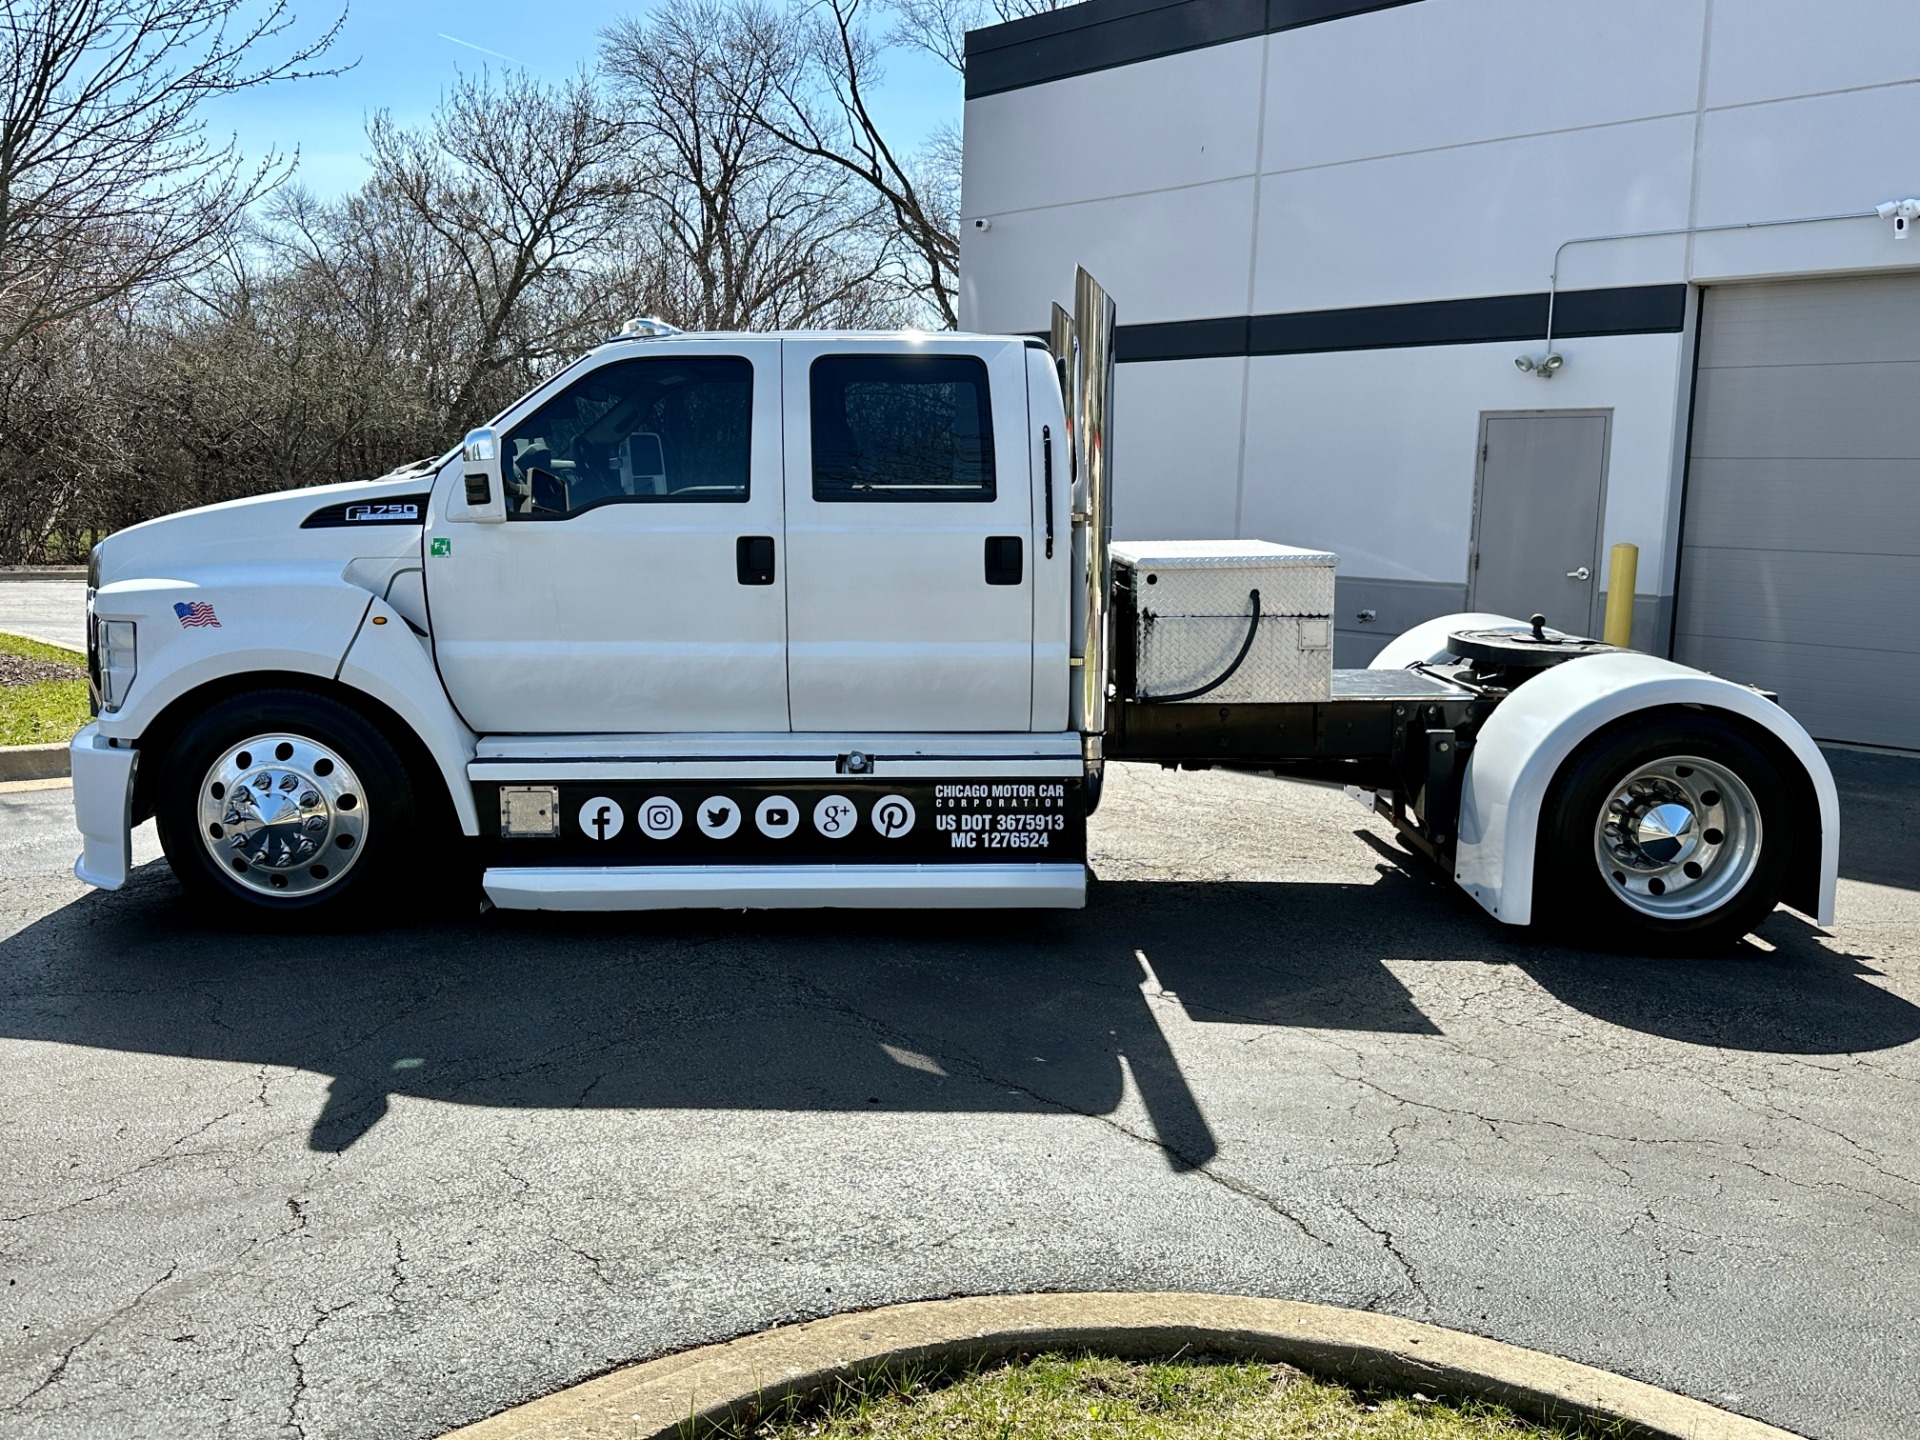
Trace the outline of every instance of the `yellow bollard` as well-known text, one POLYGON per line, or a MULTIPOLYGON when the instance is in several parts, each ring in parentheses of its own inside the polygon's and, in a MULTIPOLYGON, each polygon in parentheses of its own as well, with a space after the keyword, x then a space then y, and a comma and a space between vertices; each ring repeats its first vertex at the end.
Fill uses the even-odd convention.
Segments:
POLYGON ((1637 574, 1638 546, 1623 542, 1612 547, 1608 579, 1605 624, 1603 638, 1607 644, 1625 648, 1630 646, 1637 574))

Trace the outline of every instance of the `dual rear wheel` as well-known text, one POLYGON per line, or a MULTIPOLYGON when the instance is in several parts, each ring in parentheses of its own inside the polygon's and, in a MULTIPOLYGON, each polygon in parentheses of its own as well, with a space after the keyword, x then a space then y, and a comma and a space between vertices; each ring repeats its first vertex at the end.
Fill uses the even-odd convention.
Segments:
POLYGON ((1551 789, 1541 831, 1541 858, 1534 900, 1535 919, 1576 937, 1630 951, 1683 952, 1725 948, 1758 926, 1781 900, 1800 839, 1794 797, 1779 763, 1739 725, 1709 714, 1659 715, 1615 729, 1575 757, 1551 789))

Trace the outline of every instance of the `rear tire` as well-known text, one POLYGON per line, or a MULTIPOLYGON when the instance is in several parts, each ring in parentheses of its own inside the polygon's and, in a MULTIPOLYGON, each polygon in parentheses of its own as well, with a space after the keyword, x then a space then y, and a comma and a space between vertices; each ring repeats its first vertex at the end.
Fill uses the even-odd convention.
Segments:
POLYGON ((399 857, 421 851, 420 807, 405 766, 385 735, 355 710, 330 698, 293 689, 248 693, 216 703, 188 724, 165 754, 155 793, 156 828, 170 865, 189 896, 233 915, 293 914, 329 922, 383 917, 398 900, 399 857))
POLYGON ((1555 780, 1545 814, 1534 916, 1575 939, 1643 953, 1699 953, 1726 949, 1758 926, 1777 906, 1791 870, 1797 825, 1791 791, 1776 761, 1740 727, 1713 715, 1656 716, 1615 730, 1574 758, 1555 780))

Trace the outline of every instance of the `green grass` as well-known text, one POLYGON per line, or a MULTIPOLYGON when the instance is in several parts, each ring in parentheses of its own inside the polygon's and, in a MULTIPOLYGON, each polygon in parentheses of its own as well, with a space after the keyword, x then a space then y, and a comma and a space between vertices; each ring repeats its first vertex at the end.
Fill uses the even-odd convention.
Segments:
POLYGON ((1290 1367, 1206 1357, 1163 1363, 1133 1363, 1109 1358, 1052 1354, 959 1374, 908 1370, 840 1383, 823 1401, 782 1407, 757 1422, 721 1432, 732 1440, 1559 1440, 1582 1432, 1529 1422, 1496 1405, 1470 1400, 1375 1394, 1313 1379, 1290 1367))
POLYGON ((22 686, 0 686, 0 746, 67 742, 90 718, 84 660, 72 651, 0 632, 0 653, 16 655, 71 667, 75 678, 48 680, 22 686))

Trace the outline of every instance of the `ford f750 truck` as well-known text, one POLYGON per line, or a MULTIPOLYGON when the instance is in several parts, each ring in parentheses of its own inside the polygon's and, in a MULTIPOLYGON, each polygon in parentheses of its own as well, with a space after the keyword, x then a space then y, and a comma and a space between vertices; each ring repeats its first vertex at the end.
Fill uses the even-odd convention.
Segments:
POLYGON ((1113 303, 1082 271, 1072 314, 1056 306, 1049 338, 905 333, 684 334, 641 321, 555 375, 441 458, 371 482, 277 493, 173 515, 112 535, 93 552, 89 585, 89 661, 97 715, 71 747, 83 880, 110 889, 127 881, 132 827, 151 814, 178 880, 194 898, 254 912, 354 911, 415 897, 428 859, 471 853, 491 903, 512 908, 1083 906, 1087 826, 1108 760, 1238 768, 1349 785, 1500 922, 1568 921, 1624 947, 1680 949, 1726 943, 1785 903, 1830 924, 1837 876, 1837 797, 1826 763, 1802 727, 1762 692, 1663 660, 1559 633, 1540 616, 1454 615, 1399 635, 1364 671, 1332 668, 1332 555, 1253 541, 1110 543, 1113 303))

